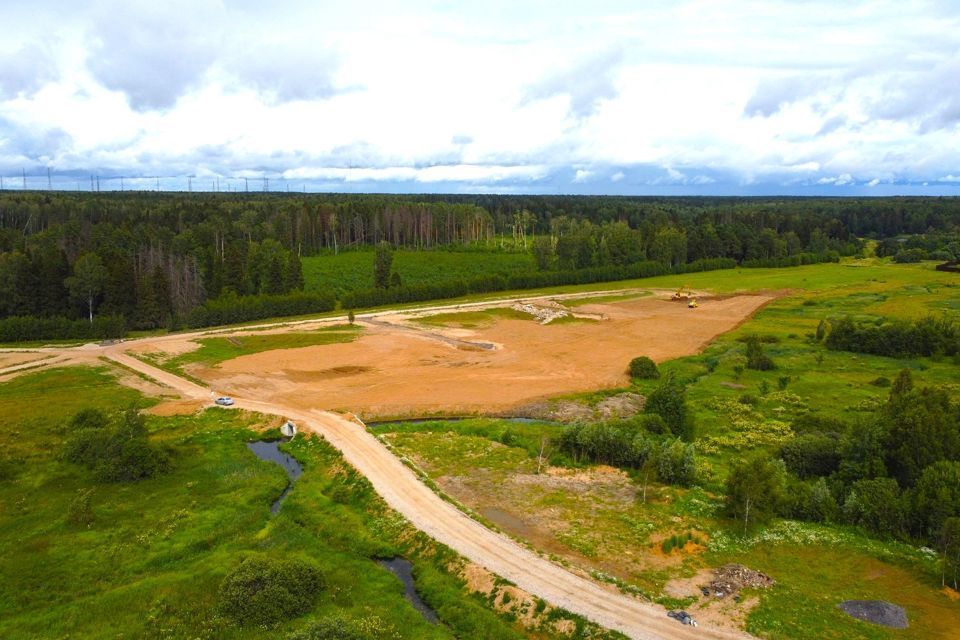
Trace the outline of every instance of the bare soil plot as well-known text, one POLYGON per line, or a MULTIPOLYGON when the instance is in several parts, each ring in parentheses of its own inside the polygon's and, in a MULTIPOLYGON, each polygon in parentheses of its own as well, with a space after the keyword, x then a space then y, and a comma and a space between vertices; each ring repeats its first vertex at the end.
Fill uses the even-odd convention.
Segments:
POLYGON ((6 352, 0 354, 0 370, 41 360, 48 356, 42 354, 25 352, 6 352))
POLYGON ((214 367, 191 366, 189 373, 212 384, 219 392, 282 403, 304 409, 316 408, 350 410, 364 418, 407 415, 502 412, 522 403, 548 396, 620 386, 627 382, 626 365, 634 356, 645 355, 659 361, 698 352, 714 337, 739 325, 774 296, 768 295, 747 295, 701 301, 699 309, 688 309, 686 305, 653 297, 581 306, 577 310, 605 316, 606 321, 541 325, 532 320, 502 317, 473 330, 433 327, 424 331, 399 314, 369 327, 356 342, 266 352, 239 357, 214 367))

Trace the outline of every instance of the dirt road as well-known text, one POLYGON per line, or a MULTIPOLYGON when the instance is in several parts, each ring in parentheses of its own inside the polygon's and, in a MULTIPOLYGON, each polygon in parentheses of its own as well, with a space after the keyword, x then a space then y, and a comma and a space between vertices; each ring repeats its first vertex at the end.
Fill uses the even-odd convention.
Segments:
MULTIPOLYGON (((420 530, 472 561, 551 603, 583 616, 603 626, 620 631, 632 638, 645 640, 747 638, 746 634, 706 627, 692 628, 684 626, 667 617, 664 610, 577 576, 479 524, 445 501, 425 485, 366 429, 337 415, 319 410, 305 411, 265 402, 235 398, 237 407, 292 419, 303 429, 318 433, 340 451, 346 460, 368 479, 385 501, 420 530)), ((212 394, 210 390, 167 372, 155 368, 115 348, 104 349, 104 355, 120 364, 145 374, 189 398, 210 399, 212 394)))

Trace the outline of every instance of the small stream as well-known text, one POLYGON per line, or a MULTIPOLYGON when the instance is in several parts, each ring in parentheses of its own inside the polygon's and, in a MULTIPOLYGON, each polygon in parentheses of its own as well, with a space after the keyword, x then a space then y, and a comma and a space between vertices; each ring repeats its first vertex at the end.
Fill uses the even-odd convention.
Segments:
POLYGON ((272 514, 278 513, 283 501, 292 489, 295 481, 302 473, 302 467, 295 458, 279 450, 279 445, 289 440, 283 439, 281 440, 258 441, 247 443, 247 447, 260 459, 275 463, 283 467, 288 476, 289 482, 280 495, 271 505, 270 509, 272 514))
POLYGON ((422 600, 415 589, 411 563, 403 557, 396 557, 391 559, 383 559, 376 561, 382 566, 387 569, 401 580, 404 586, 404 598, 429 622, 433 624, 438 624, 438 618, 434 610, 422 600))

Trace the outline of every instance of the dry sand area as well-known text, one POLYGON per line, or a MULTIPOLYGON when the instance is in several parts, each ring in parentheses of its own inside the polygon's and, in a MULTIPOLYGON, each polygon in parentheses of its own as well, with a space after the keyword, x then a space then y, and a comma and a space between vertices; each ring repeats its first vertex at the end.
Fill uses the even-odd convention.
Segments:
POLYGON ((532 320, 500 318, 479 329, 416 328, 404 315, 390 316, 391 323, 370 324, 356 342, 271 351, 244 356, 210 367, 193 366, 189 373, 211 384, 218 392, 298 407, 350 411, 364 418, 419 415, 504 412, 520 404, 548 396, 620 386, 627 382, 626 366, 633 357, 645 354, 658 362, 698 352, 717 335, 733 329, 775 297, 771 295, 744 295, 702 300, 698 309, 688 309, 686 304, 652 297, 581 306, 576 310, 604 315, 606 320, 541 325, 532 320), (495 344, 488 350, 440 338, 495 344))

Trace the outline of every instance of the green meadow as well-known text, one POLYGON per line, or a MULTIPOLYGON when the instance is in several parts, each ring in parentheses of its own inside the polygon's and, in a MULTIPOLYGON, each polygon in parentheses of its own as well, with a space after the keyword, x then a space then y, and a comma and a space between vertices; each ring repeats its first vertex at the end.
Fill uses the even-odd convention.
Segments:
MULTIPOLYGON (((459 578, 448 571, 458 561, 453 554, 428 540, 386 507, 363 478, 344 465, 338 453, 316 437, 300 437, 282 447, 305 467, 278 514, 271 517, 270 506, 288 483, 281 467, 258 459, 247 449, 247 442, 278 433, 262 431, 267 418, 249 413, 212 409, 190 416, 147 418, 151 440, 171 451, 172 470, 138 482, 98 484, 86 469, 65 462, 59 455, 68 434, 64 423, 79 409, 97 408, 112 416, 132 405, 147 406, 151 401, 116 383, 108 368, 72 367, 27 374, 0 385, 0 413, 5 416, 0 445, 0 638, 285 638, 316 620, 345 618, 379 638, 402 639, 480 637, 509 639, 527 637, 511 615, 494 613, 484 598, 467 594, 459 578), (273 626, 241 626, 219 613, 218 589, 225 576, 248 557, 304 559, 321 569, 325 585, 312 610, 273 626), (402 555, 412 562, 419 595, 438 613, 439 624, 431 624, 404 599, 402 583, 374 560, 402 555), (80 494, 92 489, 87 519, 80 525, 70 518, 80 494)), ((531 637, 552 637, 548 631, 537 631, 531 637)))
MULTIPOLYGON (((393 255, 393 269, 399 274, 404 285, 432 284, 445 281, 492 275, 535 271, 534 257, 528 252, 464 251, 448 251, 444 250, 424 251, 396 250, 393 255)), ((339 296, 352 291, 372 288, 374 284, 374 250, 366 249, 302 258, 306 291, 331 290, 339 296)))
MULTIPOLYGON (((719 294, 761 292, 779 296, 734 332, 719 337, 701 353, 659 364, 662 375, 672 373, 686 385, 688 401, 696 419, 700 472, 696 485, 688 489, 651 482, 644 502, 641 498, 643 480, 638 471, 618 476, 574 462, 554 448, 547 455, 560 474, 584 473, 576 491, 556 488, 554 480, 536 481, 537 456, 544 438, 556 440, 564 426, 485 419, 378 426, 382 437, 415 462, 455 498, 484 515, 491 505, 524 521, 510 532, 567 562, 572 562, 668 606, 691 606, 698 598, 679 600, 668 595, 668 582, 732 561, 770 574, 777 582, 775 587, 743 594, 758 601, 745 617, 748 631, 768 638, 949 638, 960 628, 960 603, 941 590, 936 555, 905 543, 871 535, 853 527, 777 519, 746 534, 724 515, 724 484, 732 464, 761 450, 775 456, 781 444, 792 438, 791 421, 802 415, 833 417, 849 423, 870 419, 890 394, 889 384, 903 368, 911 370, 916 385, 942 387, 960 401, 960 361, 940 356, 899 359, 828 350, 815 336, 819 323, 849 316, 865 322, 943 314, 960 316, 960 276, 933 270, 933 264, 895 265, 872 259, 787 269, 740 269, 649 279, 615 285, 674 288, 682 284, 719 294), (911 623, 907 630, 892 630, 852 619, 836 607, 844 599, 885 599, 905 607, 911 623), (745 369, 745 337, 758 335, 777 368, 768 372, 745 369), (660 541, 688 532, 703 539, 694 553, 661 557, 660 541)), ((636 380, 630 387, 575 395, 568 398, 590 404, 624 390, 648 395, 659 381, 636 380)), ((621 295, 594 297, 595 302, 617 302, 621 295)))

